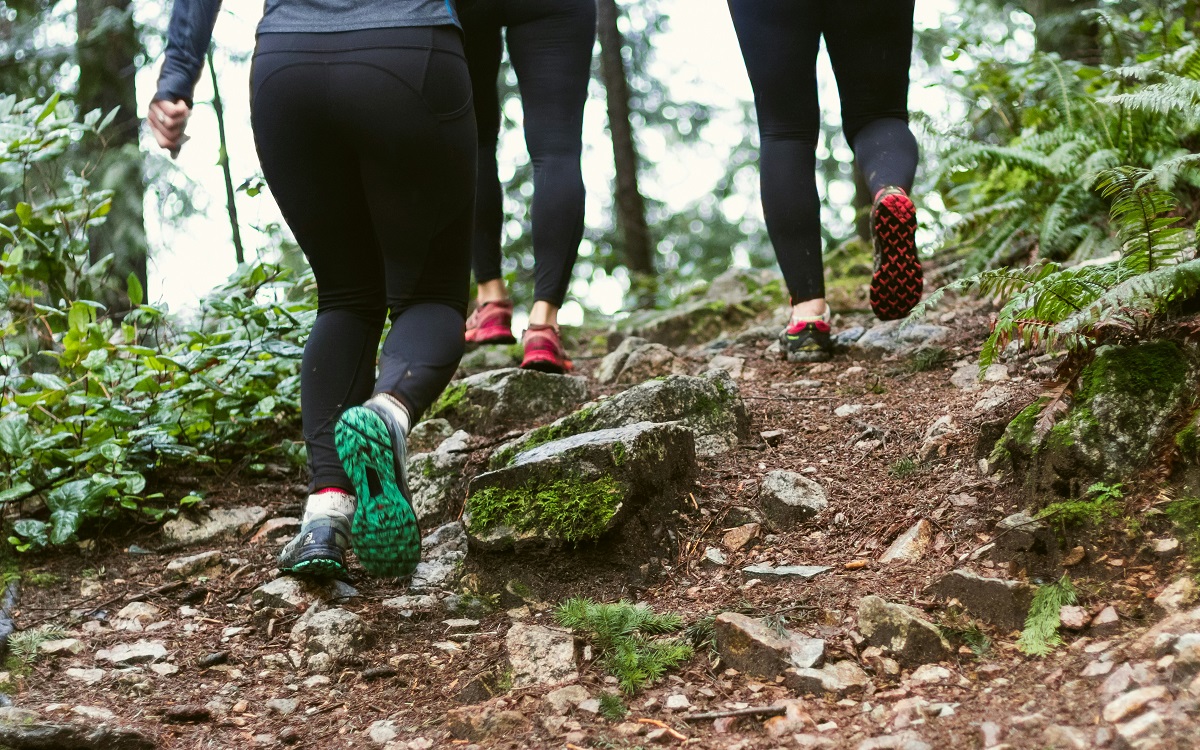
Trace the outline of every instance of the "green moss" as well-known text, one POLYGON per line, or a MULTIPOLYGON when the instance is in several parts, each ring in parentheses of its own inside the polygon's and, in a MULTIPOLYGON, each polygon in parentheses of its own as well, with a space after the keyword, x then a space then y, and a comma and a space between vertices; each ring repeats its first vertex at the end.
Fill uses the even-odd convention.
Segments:
POLYGON ((619 507, 622 495, 621 488, 612 477, 605 476, 597 480, 584 481, 578 478, 566 478, 546 483, 530 483, 514 489, 490 487, 478 491, 468 499, 467 509, 471 516, 471 525, 484 531, 500 525, 510 526, 520 532, 541 530, 570 542, 594 539, 605 531, 619 507))
POLYGON ((1200 411, 1194 413, 1186 426, 1177 433, 1174 441, 1182 456, 1188 460, 1195 460, 1200 457, 1200 435, 1197 430, 1197 424, 1200 419, 1200 411))
POLYGON ((989 463, 993 465, 1003 465, 1012 462, 1012 451, 1014 447, 1019 447, 1024 453, 1032 453, 1035 449, 1033 442, 1035 425, 1045 402, 1045 398, 1039 398, 1023 410, 1011 420, 1002 437, 996 444, 989 458, 989 463))
POLYGON ((462 383, 449 385, 430 409, 427 419, 433 419, 443 416, 456 410, 465 397, 468 391, 468 386, 462 383))
POLYGON ((1119 501, 1124 497, 1122 484, 1112 484, 1096 483, 1089 487, 1085 499, 1064 501, 1051 504, 1038 513, 1038 518, 1055 520, 1065 527, 1097 526, 1121 514, 1119 501))
POLYGON ((626 448, 624 443, 618 442, 614 444, 612 451, 612 457, 615 466, 620 466, 624 464, 626 459, 626 448))
POLYGON ((1076 394, 1076 404, 1087 404, 1098 394, 1108 391, 1115 391, 1134 394, 1147 394, 1152 392, 1162 397, 1182 383, 1188 374, 1189 366, 1184 354, 1173 341, 1158 341, 1137 346, 1103 348, 1094 362, 1084 369, 1080 376, 1080 385, 1076 394))
POLYGON ((1200 566, 1200 497, 1186 497, 1170 502, 1164 509, 1166 514, 1175 525, 1176 530, 1193 566, 1200 566))

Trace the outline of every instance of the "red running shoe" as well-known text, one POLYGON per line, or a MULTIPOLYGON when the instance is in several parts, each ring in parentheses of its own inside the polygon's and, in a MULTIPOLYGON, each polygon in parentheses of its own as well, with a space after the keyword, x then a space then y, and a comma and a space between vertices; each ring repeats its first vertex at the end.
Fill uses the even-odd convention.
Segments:
POLYGON ((466 321, 465 341, 469 344, 481 345, 488 344, 514 344, 516 340, 512 333, 513 304, 509 300, 486 302, 478 305, 466 321))
POLYGON ((551 325, 534 325, 530 324, 523 336, 524 356, 521 368, 556 374, 563 374, 573 369, 572 363, 566 358, 558 327, 551 325))
POLYGON ((904 318, 919 303, 923 289, 923 271, 915 246, 916 219, 914 205, 903 189, 896 187, 887 187, 880 191, 875 200, 871 218, 871 227, 875 254, 874 271, 870 288, 870 303, 877 318, 884 321, 904 318))

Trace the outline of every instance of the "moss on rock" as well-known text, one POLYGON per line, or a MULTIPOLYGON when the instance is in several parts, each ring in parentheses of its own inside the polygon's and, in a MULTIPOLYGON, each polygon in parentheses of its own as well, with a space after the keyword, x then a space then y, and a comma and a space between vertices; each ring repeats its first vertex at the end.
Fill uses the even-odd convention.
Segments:
POLYGON ((467 505, 474 527, 483 533, 501 525, 510 527, 521 533, 539 530, 570 543, 595 539, 607 529, 620 506, 623 493, 615 480, 611 477, 588 480, 575 476, 544 483, 531 483, 508 489, 497 486, 485 488, 471 497, 467 505))

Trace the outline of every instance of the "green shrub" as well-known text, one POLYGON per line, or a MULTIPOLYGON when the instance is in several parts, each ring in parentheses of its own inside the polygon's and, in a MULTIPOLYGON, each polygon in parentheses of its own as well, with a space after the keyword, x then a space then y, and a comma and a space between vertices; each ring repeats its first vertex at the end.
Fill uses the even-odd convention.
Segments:
POLYGON ((657 614, 645 606, 623 601, 612 604, 600 604, 586 598, 572 598, 561 604, 554 613, 560 625, 584 632, 597 647, 601 665, 617 678, 622 689, 629 696, 643 687, 655 683, 668 671, 689 660, 694 652, 691 644, 681 638, 666 638, 662 636, 681 630, 683 619, 673 614, 657 614))

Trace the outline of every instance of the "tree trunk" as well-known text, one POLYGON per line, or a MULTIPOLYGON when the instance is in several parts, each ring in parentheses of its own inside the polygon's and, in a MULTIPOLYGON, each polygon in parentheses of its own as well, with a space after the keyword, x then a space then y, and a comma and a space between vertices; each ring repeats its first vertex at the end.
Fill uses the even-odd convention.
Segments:
POLYGON ((1100 27, 1094 16, 1083 13, 1099 5, 1095 0, 1027 0, 1023 4, 1025 9, 1035 21, 1035 44, 1038 51, 1058 53, 1062 58, 1094 64, 1100 61, 1099 41, 1100 27))
POLYGON ((625 264, 633 277, 635 305, 641 307, 653 303, 655 276, 653 249, 646 219, 645 203, 638 186, 638 158, 630 117, 630 100, 627 76, 622 53, 624 41, 618 26, 619 11, 615 0, 598 0, 598 33, 601 46, 602 74, 606 89, 609 127, 613 145, 616 176, 616 202, 618 225, 623 239, 625 264))
POLYGON ((128 310, 129 302, 123 291, 126 278, 133 273, 144 289, 148 289, 146 274, 147 248, 143 211, 145 188, 143 177, 143 159, 138 146, 139 125, 135 85, 136 59, 140 46, 129 0, 78 0, 76 13, 79 74, 77 102, 82 112, 100 109, 105 113, 117 107, 118 114, 105 134, 105 149, 84 155, 90 165, 93 187, 114 190, 112 207, 105 223, 93 229, 90 236, 90 254, 94 263, 109 255, 113 256, 109 277, 115 281, 103 301, 114 311, 128 310))

